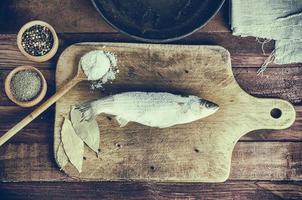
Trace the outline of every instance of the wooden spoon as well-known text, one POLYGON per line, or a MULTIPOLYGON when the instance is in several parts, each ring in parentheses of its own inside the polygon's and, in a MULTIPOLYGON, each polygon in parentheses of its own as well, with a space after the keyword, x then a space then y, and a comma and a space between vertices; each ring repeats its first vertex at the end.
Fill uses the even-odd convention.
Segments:
POLYGON ((0 146, 1 146, 12 137, 15 135, 22 129, 37 117, 52 105, 68 92, 70 90, 81 81, 87 80, 87 78, 82 69, 80 63, 78 69, 78 70, 74 78, 72 79, 63 86, 51 97, 45 102, 37 108, 30 114, 12 128, 7 132, 0 138, 0 146))

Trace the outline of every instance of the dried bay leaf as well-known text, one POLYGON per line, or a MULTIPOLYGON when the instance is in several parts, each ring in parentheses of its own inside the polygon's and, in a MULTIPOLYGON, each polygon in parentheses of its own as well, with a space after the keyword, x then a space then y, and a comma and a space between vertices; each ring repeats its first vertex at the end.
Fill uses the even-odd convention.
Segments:
POLYGON ((62 128, 61 132, 61 136, 63 147, 69 160, 76 168, 80 173, 82 170, 83 159, 84 149, 84 143, 75 132, 73 127, 71 121, 65 118, 62 128))
POLYGON ((66 165, 68 162, 69 161, 64 149, 63 146, 62 142, 61 141, 57 149, 56 155, 56 159, 58 164, 61 170, 62 169, 66 166, 66 165))
POLYGON ((94 119, 90 121, 81 121, 81 117, 82 115, 81 111, 72 107, 71 109, 70 116, 72 123, 73 126, 76 133, 87 145, 89 147, 95 152, 98 153, 99 146, 100 142, 100 133, 98 124, 96 120, 97 119, 94 119))

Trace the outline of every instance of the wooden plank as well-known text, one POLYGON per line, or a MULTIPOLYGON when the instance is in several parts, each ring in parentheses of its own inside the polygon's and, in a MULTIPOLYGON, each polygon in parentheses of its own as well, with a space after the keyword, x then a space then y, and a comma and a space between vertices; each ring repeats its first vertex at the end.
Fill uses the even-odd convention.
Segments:
POLYGON ((235 177, 240 177, 240 179, 249 180, 301 180, 302 176, 302 158, 301 153, 302 147, 302 143, 292 143, 282 142, 278 143, 274 142, 265 142, 261 143, 257 142, 241 142, 237 144, 233 153, 232 162, 231 179, 235 179, 235 177), (297 177, 297 179, 292 179, 293 177, 297 177))
MULTIPOLYGON (((263 55, 261 44, 253 37, 240 37, 234 36, 230 33, 225 33, 213 32, 209 33, 201 32, 197 32, 192 35, 185 38, 181 40, 170 43, 173 44, 200 45, 217 45, 222 46, 229 50, 231 54, 233 67, 258 67, 267 59, 268 55, 263 55)), ((90 33, 88 38, 86 34, 81 34, 61 34, 59 36, 64 43, 64 45, 70 45, 79 42, 119 42, 136 43, 138 42, 130 38, 117 33, 96 34, 90 33)), ((274 42, 270 42, 264 46, 265 52, 268 54, 273 51, 274 47, 274 42)), ((270 67, 280 67, 280 65, 271 64, 270 67)), ((286 67, 296 66, 298 65, 286 65, 286 67)))
MULTIPOLYGON (((247 91, 247 92, 260 97, 264 96, 271 97, 281 97, 296 103, 300 104, 301 100, 301 82, 299 76, 301 73, 300 67, 295 67, 293 68, 287 68, 269 69, 264 77, 259 77, 255 75, 256 69, 248 68, 249 69, 241 68, 239 69, 233 68, 234 73, 236 74, 236 78, 240 86, 247 91), (287 83, 292 82, 293 86, 287 85, 287 83)), ((301 140, 301 136, 299 127, 301 126, 300 115, 298 114, 297 122, 289 130, 281 131, 256 131, 256 133, 252 133, 245 136, 242 140, 269 140, 273 141, 280 140, 292 141, 301 140)), ((29 138, 35 142, 44 142, 49 138, 49 134, 52 134, 48 126, 52 127, 53 121, 46 122, 42 120, 32 124, 19 135, 14 138, 12 142, 29 142, 26 136, 35 133, 40 132, 44 134, 35 135, 34 138, 29 138), (43 123, 40 127, 38 123, 43 123)), ((5 123, 0 119, 1 128, 0 133, 1 135, 16 123, 20 119, 31 110, 16 109, 15 113, 20 114, 6 118, 5 123)), ((0 88, 2 88, 0 92, 0 105, 14 105, 6 97, 3 90, 3 81, 9 70, 0 70, 0 88)), ((53 70, 42 70, 48 80, 49 86, 49 96, 54 90, 54 74, 53 70)), ((12 36, 7 36, 8 40, 5 39, 6 35, 1 35, 2 37, 0 48, 3 47, 3 43, 11 40, 8 47, 11 47, 12 40, 12 36)), ((11 58, 11 62, 14 62, 12 53, 2 57, 0 60, 4 60, 3 65, 5 66, 10 64, 5 58, 11 58)), ((6 113, 11 111, 2 110, 1 114, 6 115, 6 113)), ((50 68, 53 69, 55 64, 49 64, 50 68)), ((43 69, 45 68, 39 64, 38 68, 43 69)), ((24 62, 27 60, 25 59, 19 62, 24 62)), ((2 51, 6 51, 4 47, 2 51)), ((15 48, 15 52, 17 52, 16 47, 15 48)), ((72 39, 68 39, 69 42, 72 39)), ((298 111, 300 113, 299 108, 298 111)))
MULTIPOLYGON (((117 32, 112 28, 102 19, 94 8, 91 2, 86 0, 63 0, 65 1, 57 0, 48 1, 34 0, 1 0, 0 5, 0 32, 4 33, 7 32, 12 32, 16 33, 22 25, 31 20, 38 19, 43 20, 51 24, 59 32, 117 32)), ((211 20, 209 24, 199 31, 206 32, 227 32, 229 31, 227 18, 225 18, 228 14, 228 6, 226 4, 217 16, 211 20)))
MULTIPOLYGON (((53 128, 54 120, 54 105, 39 117, 27 126, 9 141, 11 143, 46 143, 53 140, 53 136, 54 132, 53 128)), ((296 106, 297 114, 297 119, 293 126, 288 129, 284 130, 264 130, 254 131, 242 137, 239 141, 285 141, 289 142, 298 141, 302 141, 301 127, 302 125, 302 106, 296 106)), ((15 106, 0 106, 0 111, 1 115, 0 122, 0 135, 2 135, 12 127, 19 121, 34 109, 25 109, 15 106)), ((108 131, 108 129, 105 130, 108 131)))
POLYGON ((17 33, 20 27, 24 24, 29 21, 37 19, 43 20, 53 25, 57 32, 116 32, 102 19, 94 8, 90 1, 84 0, 63 0, 65 1, 57 0, 48 1, 34 0, 2 0, 0 6, 2 9, 0 16, 0 20, 1 32, 12 32, 17 33))
MULTIPOLYGON (((16 43, 17 37, 15 34, 0 34, 0 69, 9 69, 22 65, 31 65, 36 66, 39 68, 55 68, 56 61, 55 58, 50 61, 43 63, 38 63, 31 61, 28 60, 19 50, 16 43)), ((56 54, 59 55, 60 51, 56 54)))
MULTIPOLYGON (((256 69, 250 68, 233 68, 234 73, 236 74, 236 78, 240 86, 249 93, 261 97, 281 97, 294 103, 301 104, 302 95, 301 91, 302 87, 300 79, 301 68, 277 68, 271 69, 266 72, 264 77, 256 76, 256 69), (293 87, 288 87, 287 82, 294 83, 293 87)), ((14 106, 14 104, 8 100, 3 89, 3 82, 9 70, 0 70, 0 96, 0 105, 2 105, 0 113, 4 118, 0 119, 0 135, 4 134, 12 126, 25 115, 30 113, 31 109, 23 109, 16 107, 3 107, 6 106, 14 106)), ((288 130, 276 131, 259 131, 246 135, 242 140, 260 141, 265 140, 278 141, 282 140, 293 141, 301 141, 300 127, 302 126, 301 114, 302 112, 300 107, 296 107, 298 114, 296 123, 288 130)), ((18 134, 13 140, 13 142, 29 142, 30 139, 33 142, 46 142, 46 141, 52 133, 48 127, 53 127, 53 118, 43 117, 49 121, 39 120, 34 122, 21 133, 25 134, 18 134), (27 140, 27 136, 40 132, 39 136, 30 137, 27 140), (42 122, 41 126, 38 125, 42 122)), ((49 89, 48 90, 48 96, 54 92, 54 70, 42 70, 43 74, 45 75, 48 82, 49 89)), ((53 112, 52 114, 46 114, 46 116, 53 116, 53 112)), ((54 111, 47 111, 50 113, 54 111)))
MULTIPOLYGON (((101 42, 135 42, 134 40, 117 33, 95 34, 91 33, 91 34, 70 34, 59 34, 60 42, 60 47, 55 57, 50 61, 43 63, 35 63, 30 61, 24 56, 19 51, 16 44, 16 35, 12 34, 0 34, 0 67, 5 69, 27 64, 49 69, 55 69, 57 59, 62 51, 70 45, 79 42, 86 42, 90 41, 101 42)), ((179 41, 172 43, 175 44, 210 45, 219 45, 224 47, 230 51, 231 55, 233 68, 241 67, 252 68, 257 68, 267 59, 268 55, 262 55, 261 45, 255 39, 250 37, 246 38, 241 38, 233 36, 229 33, 196 33, 191 36, 179 41)), ((288 68, 301 66, 301 64, 281 65, 271 64, 269 68, 277 68, 284 67, 288 68)), ((271 52, 274 47, 273 42, 266 44, 265 48, 267 53, 271 52)))
MULTIPOLYGON (((233 72, 237 81, 242 88, 249 93, 256 96, 263 97, 277 97, 282 98, 296 104, 300 104, 302 100, 302 93, 300 92, 302 87, 302 80, 301 82, 302 74, 302 64, 298 64, 294 66, 290 67, 285 67, 271 68, 266 71, 264 76, 257 76, 256 72, 257 68, 250 67, 246 67, 247 64, 243 63, 241 60, 240 62, 233 64, 233 72)), ((4 101, 7 100, 4 94, 3 87, 3 82, 5 78, 9 71, 7 70, 20 65, 27 64, 34 64, 29 62, 24 58, 20 60, 14 60, 14 55, 22 57, 18 51, 16 46, 13 54, 12 52, 5 54, 1 54, 1 48, 3 53, 6 49, 0 44, 0 69, 5 69, 0 71, 0 88, 2 88, 0 94, 0 104, 3 105, 7 102, 4 101)), ((54 76, 54 71, 57 60, 55 58, 51 63, 39 64, 36 63, 33 65, 40 69, 45 69, 45 71, 42 71, 46 77, 51 89, 53 84, 54 76)), ((232 58, 236 57, 235 54, 232 58)))
POLYGON ((52 148, 49 144, 5 144, 0 149, 0 163, 1 172, 0 176, 2 181, 33 181, 46 180, 53 181, 51 180, 62 181, 69 179, 62 173, 61 173, 55 163, 53 156, 54 154, 52 148))
MULTIPOLYGON (((79 42, 86 42, 90 41, 101 42, 113 42, 117 41, 122 42, 135 42, 134 40, 117 33, 103 34, 95 34, 59 34, 60 42, 60 47, 55 57, 50 61, 43 63, 35 63, 29 60, 24 56, 21 53, 18 49, 16 43, 16 35, 12 34, 0 34, 0 67, 5 69, 27 64, 31 65, 35 65, 42 68, 54 69, 56 65, 57 59, 63 50, 70 45, 79 42)), ((259 67, 268 56, 262 55, 261 44, 255 41, 255 38, 241 38, 233 36, 229 33, 196 33, 191 36, 179 41, 172 43, 175 44, 180 44, 219 45, 224 47, 229 50, 231 54, 233 67, 259 67)), ((270 43, 265 46, 267 52, 271 52, 273 49, 273 43, 270 43)), ((273 64, 269 67, 279 67, 281 66, 273 64)), ((300 65, 286 65, 287 67, 296 66, 302 66, 300 65)))
MULTIPOLYGON (((54 122, 54 117, 55 107, 53 106, 42 114, 22 130, 15 136, 9 140, 9 143, 46 143, 53 140, 53 136, 54 130, 53 126, 54 122)), ((0 135, 3 135, 17 123, 33 111, 33 108, 27 109, 29 108, 22 108, 15 106, 0 106, 0 111, 1 115, 0 122, 0 135)))
MULTIPOLYGON (((233 154, 230 180, 302 180, 302 155, 301 157, 302 146, 302 142, 239 142, 235 147, 233 154)), ((6 144, 0 148, 0 181, 10 182, 23 181, 69 181, 73 182, 78 180, 72 179, 68 177, 62 172, 61 173, 55 163, 53 156, 54 156, 52 144, 6 144)))
POLYGON ((269 200, 285 199, 298 200, 302 198, 302 182, 287 182, 259 181, 255 182, 249 181, 229 181, 225 183, 211 184, 183 184, 179 183, 175 184, 167 183, 152 183, 130 182, 96 182, 74 183, 42 182, 38 183, 34 182, 14 183, 0 183, 0 193, 1 197, 7 200, 12 199, 17 199, 24 200, 24 198, 29 199, 42 199, 47 200, 58 199, 79 199, 88 200, 99 199, 118 200, 125 199, 129 200, 133 199, 138 200, 146 200, 150 199, 165 200, 169 199, 206 200, 216 199, 233 200, 258 200, 262 199, 269 200))
POLYGON ((259 97, 276 97, 284 99, 289 101, 295 104, 301 105, 302 101, 302 67, 298 67, 286 68, 287 67, 279 68, 273 68, 269 69, 265 72, 263 76, 257 74, 257 68, 233 68, 233 72, 235 76, 236 80, 243 90, 254 96, 259 97))
MULTIPOLYGON (((269 69, 265 72, 264 76, 257 76, 257 68, 233 68, 233 72, 235 76, 236 80, 243 90, 252 95, 259 97, 272 97, 281 98, 289 101, 297 105, 301 105, 302 101, 302 67, 296 66, 298 67, 282 68, 273 68, 269 69)), ((4 81, 10 69, 0 69, 0 106, 7 105, 13 105, 7 98, 4 92, 4 81)), ((54 83, 55 77, 53 69, 44 69, 42 66, 41 68, 37 65, 39 69, 43 69, 42 72, 46 78, 49 87, 48 94, 49 95, 53 93, 55 89, 54 83)), ((190 71, 187 72, 190 73, 190 71)))

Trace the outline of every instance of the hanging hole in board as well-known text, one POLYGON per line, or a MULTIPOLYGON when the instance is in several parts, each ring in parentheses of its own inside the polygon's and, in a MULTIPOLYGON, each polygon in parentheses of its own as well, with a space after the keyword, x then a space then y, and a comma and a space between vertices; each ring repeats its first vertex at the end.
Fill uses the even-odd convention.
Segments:
POLYGON ((272 109, 270 113, 271 114, 271 118, 272 117, 275 119, 277 119, 281 117, 282 115, 282 111, 280 109, 276 108, 275 108, 273 109, 272 109))

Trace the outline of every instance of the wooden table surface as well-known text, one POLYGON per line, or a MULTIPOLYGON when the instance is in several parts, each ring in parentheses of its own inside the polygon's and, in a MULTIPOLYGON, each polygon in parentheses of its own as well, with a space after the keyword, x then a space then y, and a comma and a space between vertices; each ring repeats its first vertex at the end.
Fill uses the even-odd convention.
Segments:
MULTIPOLYGON (((223 8, 215 18, 204 28, 191 36, 173 43, 178 44, 194 44, 221 45, 230 51, 232 58, 233 71, 238 82, 243 89, 252 95, 259 97, 277 97, 293 102, 297 111, 297 120, 291 128, 279 131, 263 130, 249 133, 240 140, 234 149, 230 179, 224 183, 211 184, 199 183, 164 183, 130 182, 78 182, 69 178, 59 170, 54 160, 53 145, 54 105, 12 139, 0 148, 0 199, 170 199, 297 199, 302 199, 302 64, 282 65, 271 65, 263 76, 257 76, 256 71, 267 57, 262 54, 261 46, 253 37, 241 38, 232 36, 228 23, 228 7, 226 3, 223 8)), ((17 122, 33 110, 21 108, 13 104, 5 95, 3 82, 10 70, 17 66, 27 64, 34 65, 42 71, 48 82, 48 96, 55 92, 55 73, 57 58, 64 49, 74 43, 86 41, 111 42, 137 42, 132 39, 119 33, 108 26, 98 15, 88 0, 0 0, 0 136, 17 122), (55 58, 48 62, 40 64, 28 61, 18 50, 16 44, 16 33, 23 24, 32 19, 42 19, 53 25, 59 34, 60 42, 60 48, 55 58)), ((272 52, 275 43, 271 42, 265 46, 266 52, 272 52)))

